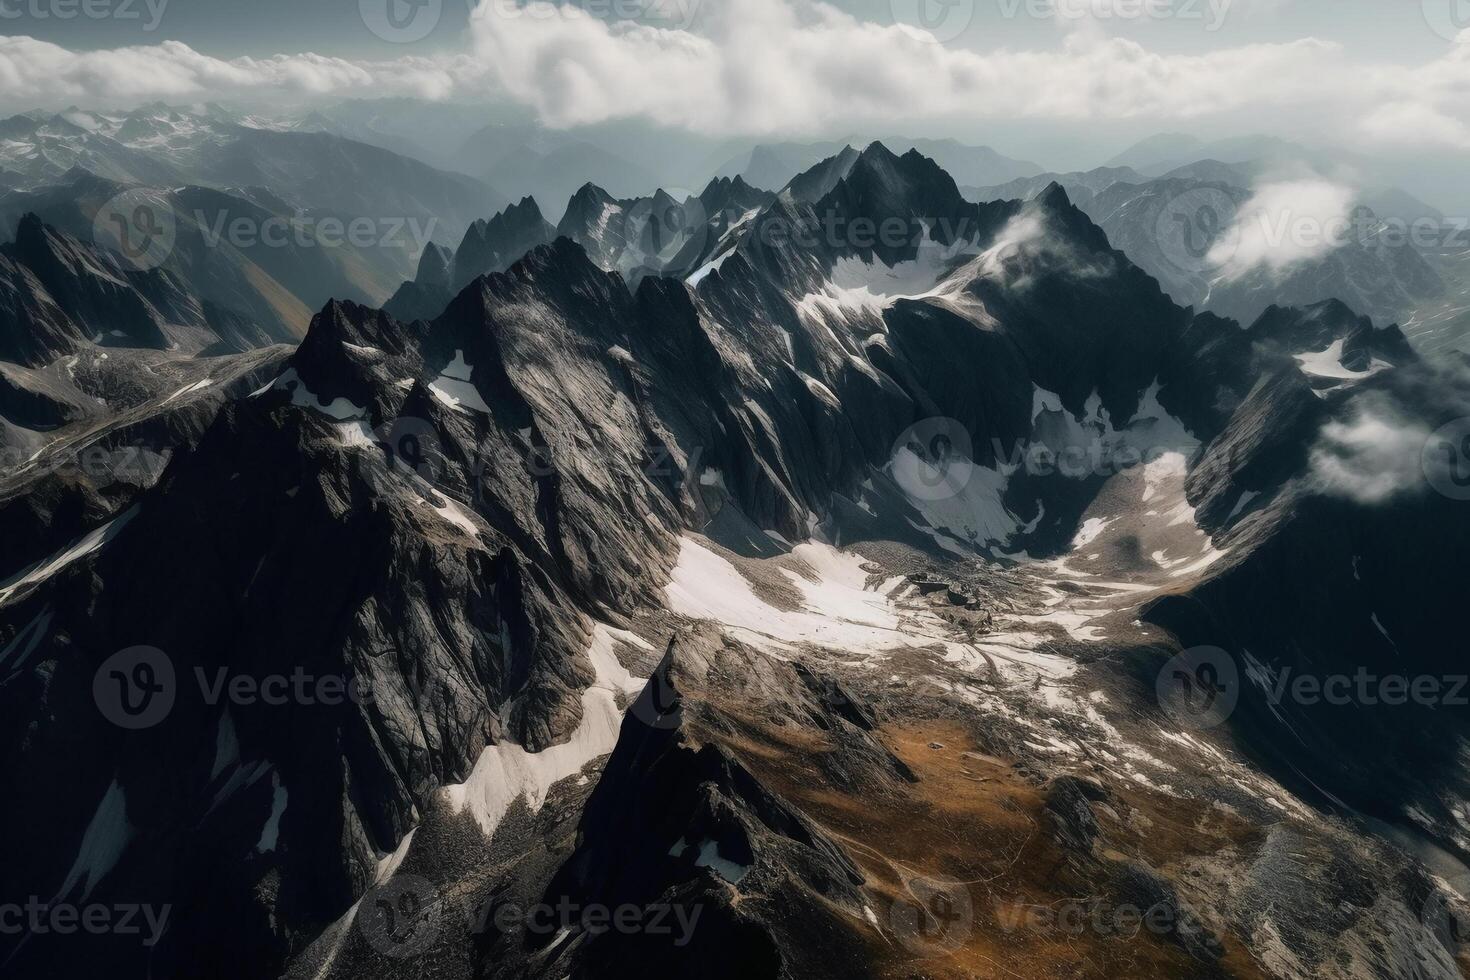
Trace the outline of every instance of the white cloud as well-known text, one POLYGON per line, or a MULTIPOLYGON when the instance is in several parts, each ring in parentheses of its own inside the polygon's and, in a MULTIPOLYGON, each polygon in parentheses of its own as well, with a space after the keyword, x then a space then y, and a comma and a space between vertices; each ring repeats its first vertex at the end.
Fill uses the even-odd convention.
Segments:
POLYGON ((268 99, 278 96, 301 98, 343 96, 371 89, 375 94, 410 96, 439 101, 484 83, 484 69, 471 57, 439 58, 409 57, 387 61, 362 61, 308 54, 223 60, 202 54, 178 41, 166 41, 157 45, 77 52, 28 37, 0 37, 0 103, 11 105, 53 105, 69 102, 104 105, 163 99, 193 100, 211 98, 268 99))
POLYGON ((1202 54, 1155 52, 1130 39, 1071 29, 1039 49, 978 51, 933 40, 910 27, 863 21, 821 0, 702 0, 699 18, 675 18, 662 24, 598 19, 575 7, 559 8, 539 0, 517 8, 514 0, 484 0, 472 19, 465 53, 367 61, 308 54, 225 60, 204 55, 179 42, 79 53, 29 38, 0 38, 0 102, 15 107, 153 99, 299 99, 376 95, 409 95, 435 99, 509 96, 559 127, 634 117, 707 133, 760 135, 829 133, 890 124, 998 119, 1182 121, 1259 113, 1311 120, 1343 137, 1400 146, 1412 142, 1470 149, 1470 42, 1447 46, 1443 55, 1419 66, 1356 60, 1337 44, 1311 38, 1219 48, 1202 54))
POLYGON ((1264 183, 1256 187, 1251 198, 1238 210, 1233 227, 1216 242, 1208 256, 1209 266, 1220 269, 1225 277, 1233 279, 1262 267, 1275 275, 1303 261, 1317 258, 1350 241, 1352 228, 1349 218, 1357 192, 1350 186, 1321 178, 1305 178, 1264 183))
POLYGON ((1363 118, 1361 128, 1363 133, 1376 143, 1399 146, 1407 149, 1422 148, 1442 148, 1461 149, 1470 147, 1470 126, 1428 102, 1395 101, 1373 109, 1363 118))
POLYGON ((1370 397, 1357 407, 1355 415, 1348 422, 1332 421, 1325 425, 1311 454, 1311 475, 1318 489, 1330 495, 1344 497, 1363 504, 1379 504, 1405 491, 1424 488, 1425 482, 1421 456, 1431 431, 1420 421, 1407 417, 1384 398, 1370 397))
MULTIPOLYGON (((561 16, 502 16, 496 3, 481 7, 471 26, 476 52, 507 90, 555 123, 568 125, 636 115, 695 130, 766 133, 921 118, 1023 118, 1078 119, 1140 117, 1188 118, 1255 105, 1290 91, 1302 102, 1339 97, 1336 88, 1320 67, 1342 57, 1336 46, 1313 40, 1237 47, 1201 55, 1158 55, 1132 41, 1073 32, 1049 50, 980 52, 934 43, 910 28, 860 21, 832 6, 809 0, 725 0, 710 3, 700 33, 605 21, 568 11, 561 16)), ((544 0, 536 0, 527 7, 541 11, 544 0)))

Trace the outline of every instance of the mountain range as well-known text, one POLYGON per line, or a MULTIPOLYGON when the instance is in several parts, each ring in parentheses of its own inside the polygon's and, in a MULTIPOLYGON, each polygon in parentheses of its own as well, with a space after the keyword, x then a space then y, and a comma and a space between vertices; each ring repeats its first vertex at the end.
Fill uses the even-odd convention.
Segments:
MULTIPOLYGON (((1283 698, 1299 676, 1454 677, 1461 579, 1453 558, 1470 540, 1454 426, 1470 414, 1470 365, 1462 354, 1418 352, 1402 330, 1336 297, 1286 291, 1243 322, 1176 295, 1195 283, 1154 273, 1146 212, 1174 181, 1053 180, 1002 199, 967 193, 937 158, 876 143, 773 169, 771 188, 723 174, 697 194, 621 197, 584 182, 553 227, 533 197, 488 205, 449 241, 428 245, 384 308, 331 294, 297 339, 242 300, 217 324, 210 297, 246 288, 220 270, 130 269, 76 232, 86 205, 24 211, 0 257, 0 451, 0 523, 12 542, 0 583, 0 788, 5 892, 49 905, 139 907, 166 917, 145 943, 124 931, 0 935, 0 968, 28 976, 563 977, 730 976, 1461 977, 1470 844, 1464 708, 1454 701, 1283 698)), ((270 132, 221 151, 283 200, 377 193, 302 165, 351 148, 340 138, 270 132)), ((465 186, 356 150, 402 203, 463 215, 465 186)), ((1363 286, 1372 270, 1339 259, 1329 286, 1363 286)), ((333 291, 346 275, 331 262, 308 278, 333 291)), ((214 261, 236 270, 267 266, 245 253, 214 261)))
POLYGON ((1357 193, 1342 219, 1349 232, 1328 246, 1279 267, 1264 261, 1244 266, 1232 263, 1232 245, 1243 231, 1262 230, 1264 240, 1297 216, 1290 212, 1253 214, 1253 189, 1267 172, 1265 162, 1232 163, 1207 158, 1171 168, 1154 178, 1127 166, 1110 166, 1084 172, 1036 175, 989 187, 966 187, 965 194, 973 200, 1031 198, 1055 182, 1108 234, 1110 240, 1157 280, 1177 302, 1242 320, 1252 320, 1274 303, 1308 305, 1339 297, 1380 322, 1400 322, 1416 345, 1426 351, 1462 348, 1470 323, 1470 307, 1464 303, 1465 281, 1470 271, 1470 231, 1409 194, 1392 188, 1357 193), (1195 249, 1186 248, 1176 235, 1182 230, 1201 239, 1195 249), (1223 243, 1225 250, 1216 258, 1212 250, 1223 243))

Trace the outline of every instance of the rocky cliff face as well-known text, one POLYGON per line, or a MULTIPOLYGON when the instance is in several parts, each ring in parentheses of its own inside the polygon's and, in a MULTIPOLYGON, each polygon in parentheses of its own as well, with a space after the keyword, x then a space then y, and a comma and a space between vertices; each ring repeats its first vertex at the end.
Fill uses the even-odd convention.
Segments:
POLYGON ((4 360, 35 367, 74 351, 80 343, 97 335, 123 337, 132 345, 158 349, 169 345, 164 330, 166 323, 204 326, 203 309, 197 300, 184 294, 178 284, 164 273, 129 273, 112 256, 43 225, 35 215, 27 215, 19 224, 15 241, 3 247, 5 285, 4 360), (92 330, 93 325, 108 325, 108 330, 92 330))

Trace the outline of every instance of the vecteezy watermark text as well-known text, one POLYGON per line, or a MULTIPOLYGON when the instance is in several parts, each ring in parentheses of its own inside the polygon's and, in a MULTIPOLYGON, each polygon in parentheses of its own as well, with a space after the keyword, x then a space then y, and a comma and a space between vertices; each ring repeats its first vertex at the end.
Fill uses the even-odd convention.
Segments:
POLYGON ((684 947, 691 941, 703 909, 702 905, 687 906, 681 903, 656 903, 646 906, 627 903, 613 907, 598 903, 578 903, 563 895, 555 904, 542 902, 525 905, 511 901, 482 907, 474 923, 475 931, 486 932, 492 927, 500 933, 528 932, 539 935, 552 935, 562 930, 580 930, 594 935, 610 931, 626 934, 637 933, 669 937, 673 946, 684 947))
POLYGON ((76 934, 138 936, 142 945, 150 948, 156 945, 166 928, 173 906, 166 904, 159 906, 143 903, 94 903, 83 905, 42 900, 37 896, 30 896, 25 902, 0 903, 0 935, 72 935, 76 934))
POLYGON ((579 902, 565 895, 553 902, 492 901, 476 906, 455 897, 425 878, 410 874, 398 874, 369 891, 360 902, 356 925, 368 944, 387 957, 405 959, 420 955, 432 947, 452 922, 472 935, 516 935, 542 938, 574 932, 596 935, 611 932, 627 935, 638 934, 665 938, 672 946, 685 947, 691 942, 704 908, 701 904, 656 902, 645 905, 626 903, 615 906, 579 902))
POLYGON ((1234 4, 1234 0, 995 0, 1002 17, 1013 20, 1021 17, 1072 22, 1090 20, 1106 23, 1152 21, 1200 22, 1206 31, 1213 32, 1223 27, 1234 4))
POLYGON ((352 218, 272 215, 264 218, 240 215, 233 217, 222 210, 212 215, 198 209, 193 215, 207 247, 218 247, 222 242, 244 250, 257 247, 280 248, 291 246, 302 248, 351 246, 358 249, 379 248, 402 248, 418 255, 432 239, 439 219, 432 217, 424 221, 414 217, 373 217, 361 216, 352 218))
POLYGON ((79 18, 93 20, 141 21, 142 31, 152 32, 159 27, 170 0, 0 0, 0 21, 70 21, 79 18))
POLYGON ((510 19, 546 20, 562 17, 583 17, 606 21, 644 21, 656 23, 662 27, 683 30, 692 25, 704 0, 560 0, 554 3, 543 0, 490 0, 484 3, 473 5, 471 19, 491 17, 510 19))
POLYGON ((1288 702, 1306 706, 1323 705, 1402 706, 1412 704, 1424 707, 1463 707, 1470 703, 1470 675, 1429 675, 1379 674, 1360 666, 1351 674, 1339 673, 1320 675, 1296 671, 1289 666, 1282 668, 1267 691, 1267 700, 1276 707, 1288 702))
MULTIPOLYGON (((1209 728, 1223 724, 1237 708, 1244 690, 1243 679, 1249 679, 1273 712, 1286 705, 1305 707, 1463 707, 1470 703, 1470 675, 1381 673, 1360 665, 1350 672, 1315 673, 1287 665, 1276 669, 1246 654, 1243 669, 1231 653, 1216 646, 1195 646, 1181 652, 1166 663, 1157 676, 1157 694, 1160 705, 1171 718, 1184 727, 1209 728)), ((1388 646, 1395 642, 1374 616, 1372 624, 1388 646)))
POLYGON ((1096 899, 1088 901, 1069 900, 1043 905, 995 901, 993 907, 996 921, 1006 934, 1027 931, 1040 935, 1078 938, 1089 934, 1111 938, 1131 939, 1144 932, 1156 936, 1178 936, 1216 945, 1218 941, 1197 918, 1170 901, 1160 901, 1146 907, 1131 903, 1096 899))
POLYGON ((161 475, 168 462, 170 450, 159 451, 140 442, 111 448, 96 444, 79 449, 68 447, 39 457, 13 447, 0 449, 0 472, 12 472, 34 461, 39 472, 83 476, 99 484, 118 481, 150 486, 161 475))
POLYGON ((957 254, 979 254, 976 244, 988 229, 980 222, 969 217, 939 216, 928 218, 909 218, 893 216, 880 220, 864 216, 852 217, 830 209, 811 218, 792 219, 774 214, 763 220, 756 231, 757 238, 767 247, 779 247, 787 242, 804 249, 829 248, 876 249, 895 250, 918 247, 928 241, 950 244, 957 254))
MULTIPOLYGON (((465 0, 471 22, 491 18, 543 20, 578 17, 613 22, 646 22, 667 29, 686 30, 693 24, 703 0, 560 0, 556 3, 545 0, 465 0)), ((386 42, 403 44, 414 43, 429 37, 443 17, 445 0, 358 0, 359 17, 370 32, 386 42)))

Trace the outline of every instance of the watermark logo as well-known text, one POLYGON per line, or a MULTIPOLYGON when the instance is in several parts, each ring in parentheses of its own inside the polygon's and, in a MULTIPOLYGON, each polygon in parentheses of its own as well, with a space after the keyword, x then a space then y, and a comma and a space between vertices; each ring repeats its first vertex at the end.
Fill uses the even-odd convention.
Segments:
POLYGON ((908 33, 915 38, 941 44, 956 40, 969 28, 974 19, 976 8, 975 0, 890 0, 890 7, 895 23, 908 29, 908 33))
POLYGON ((163 721, 173 708, 177 694, 175 671, 171 660, 162 650, 148 646, 133 646, 117 652, 103 662, 94 676, 93 689, 94 699, 101 713, 114 724, 128 730, 139 730, 151 727, 163 721))
POLYGON ((1462 33, 1470 27, 1470 0, 1421 0, 1421 7, 1425 22, 1435 33, 1449 41, 1457 41, 1462 33))
POLYGON ((360 17, 369 31, 379 38, 390 43, 413 43, 424 39, 433 31, 442 16, 443 0, 359 0, 358 6, 360 17))
POLYGON ((1470 417, 1453 420, 1430 435, 1423 448, 1421 460, 1424 475, 1433 489, 1447 498, 1458 501, 1470 500, 1470 417))
POLYGON ((689 246, 689 241, 698 240, 701 252, 706 243, 703 237, 708 234, 709 215, 701 199, 684 189, 673 188, 666 191, 667 199, 642 198, 622 214, 621 236, 624 247, 647 259, 647 264, 662 267, 663 263, 673 260, 689 246))
POLYGON ((1236 222, 1237 205, 1233 197, 1223 190, 1209 187, 1197 187, 1176 196, 1167 202, 1157 218, 1155 230, 1156 239, 1166 260, 1182 271, 1193 273, 1201 273, 1220 268, 1233 257, 1239 245, 1239 233, 1236 222))
POLYGON ((361 900, 357 921, 360 931, 370 946, 385 956, 402 959, 420 955, 432 946, 443 932, 446 903, 435 885, 424 878, 412 875, 397 875, 369 891, 361 900))
POLYGON ((968 887, 962 883, 946 879, 920 876, 905 880, 906 895, 892 904, 889 917, 892 930, 906 948, 921 956, 939 955, 963 946, 970 936, 974 920, 973 902, 968 887))
POLYGON ((1213 728, 1225 722, 1234 711, 1240 696, 1240 677, 1236 663, 1228 652, 1217 647, 1199 646, 1185 650, 1168 661, 1157 677, 1156 692, 1159 703, 1167 715, 1182 727, 1200 729, 1213 728))
POLYGON ((400 466, 415 473, 432 486, 443 472, 444 460, 437 430, 428 420, 405 416, 378 427, 374 432, 375 439, 385 454, 390 467, 400 466))
MULTIPOLYGON (((188 686, 181 684, 171 658, 161 650, 148 646, 135 646, 120 651, 104 661, 93 677, 93 695, 99 710, 106 719, 126 730, 140 730, 158 725, 167 718, 188 686)), ((313 675, 299 665, 290 672, 259 675, 232 672, 228 666, 218 666, 211 670, 196 665, 189 674, 202 703, 213 706, 226 702, 243 707, 300 705, 308 707, 366 703, 375 695, 370 681, 338 674, 313 675)))
POLYGON ((177 233, 175 217, 171 208, 153 194, 143 189, 133 189, 115 196, 100 207, 94 218, 93 227, 94 241, 118 255, 126 267, 136 271, 147 271, 161 266, 171 255, 176 243, 177 233))
POLYGON ((891 469, 894 480, 910 499, 931 502, 951 499, 961 494, 968 485, 974 472, 972 439, 967 428, 957 420, 945 416, 921 420, 904 431, 895 442, 891 454, 891 469))

